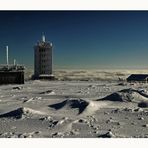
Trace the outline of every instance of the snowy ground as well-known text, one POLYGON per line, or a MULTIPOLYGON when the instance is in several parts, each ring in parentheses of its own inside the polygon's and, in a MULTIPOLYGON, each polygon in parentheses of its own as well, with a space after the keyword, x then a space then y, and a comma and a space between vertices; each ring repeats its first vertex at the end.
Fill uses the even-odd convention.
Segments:
POLYGON ((87 137, 91 138, 93 137, 98 138, 115 137, 148 137, 148 91, 148 84, 136 83, 130 84, 125 82, 113 81, 50 81, 41 81, 37 80, 35 81, 28 81, 23 85, 4 85, 0 86, 0 137, 15 137, 13 138, 40 137, 46 138, 55 137, 87 137), (145 102, 145 104, 141 106, 141 102, 145 102))

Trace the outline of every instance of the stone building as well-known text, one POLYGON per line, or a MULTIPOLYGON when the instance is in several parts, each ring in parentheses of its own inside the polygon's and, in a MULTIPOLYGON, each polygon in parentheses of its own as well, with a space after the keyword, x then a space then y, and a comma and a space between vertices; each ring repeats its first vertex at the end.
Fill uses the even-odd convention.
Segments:
POLYGON ((8 46, 6 46, 6 64, 0 65, 0 85, 3 84, 24 84, 24 71, 25 67, 21 65, 16 64, 15 60, 14 59, 14 64, 9 64, 8 55, 8 46))
POLYGON ((42 40, 38 42, 37 43, 34 48, 34 79, 53 79, 52 70, 52 43, 49 42, 45 40, 45 36, 43 34, 42 39, 42 40))

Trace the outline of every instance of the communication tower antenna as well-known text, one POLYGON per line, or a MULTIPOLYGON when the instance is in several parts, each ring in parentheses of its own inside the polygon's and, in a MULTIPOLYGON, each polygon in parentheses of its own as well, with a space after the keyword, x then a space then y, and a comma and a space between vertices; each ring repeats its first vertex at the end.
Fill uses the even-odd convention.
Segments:
POLYGON ((43 33, 42 37, 42 41, 45 42, 45 35, 43 33))
POLYGON ((8 66, 9 64, 8 54, 9 50, 8 52, 8 46, 6 46, 6 62, 8 66))
POLYGON ((16 59, 14 59, 14 67, 16 64, 16 59))

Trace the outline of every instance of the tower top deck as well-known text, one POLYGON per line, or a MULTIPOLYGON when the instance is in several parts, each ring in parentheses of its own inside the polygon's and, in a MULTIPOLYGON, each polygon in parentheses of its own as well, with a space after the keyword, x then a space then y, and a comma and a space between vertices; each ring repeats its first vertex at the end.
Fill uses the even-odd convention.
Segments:
POLYGON ((45 35, 42 35, 42 40, 37 42, 38 43, 34 46, 37 46, 47 48, 51 48, 52 47, 52 43, 50 41, 46 41, 45 39, 45 35))

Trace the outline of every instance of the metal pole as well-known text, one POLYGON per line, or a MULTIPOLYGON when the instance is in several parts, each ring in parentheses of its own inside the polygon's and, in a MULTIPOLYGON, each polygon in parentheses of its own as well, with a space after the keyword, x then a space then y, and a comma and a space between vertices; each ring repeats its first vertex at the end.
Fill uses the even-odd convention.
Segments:
POLYGON ((6 46, 6 61, 7 65, 9 65, 8 52, 8 46, 6 46))
POLYGON ((16 60, 14 58, 14 67, 16 64, 16 60))

